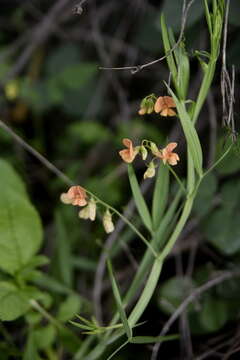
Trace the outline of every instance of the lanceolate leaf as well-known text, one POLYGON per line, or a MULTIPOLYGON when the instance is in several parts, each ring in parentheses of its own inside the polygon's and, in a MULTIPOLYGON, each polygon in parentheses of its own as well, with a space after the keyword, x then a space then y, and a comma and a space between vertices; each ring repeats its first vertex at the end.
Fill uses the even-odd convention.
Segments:
POLYGON ((200 177, 201 175, 202 177, 202 150, 198 135, 196 130, 187 112, 183 101, 179 101, 174 92, 170 89, 168 85, 166 84, 167 87, 170 93, 173 98, 176 105, 181 123, 189 148, 194 164, 196 170, 200 177))
POLYGON ((168 197, 169 183, 169 171, 168 167, 163 164, 163 162, 162 161, 159 167, 158 172, 158 173, 155 184, 154 191, 152 208, 153 228, 155 230, 159 227, 164 211, 166 207, 168 197))
POLYGON ((144 224, 148 229, 150 232, 152 229, 152 223, 150 214, 147 206, 140 189, 134 170, 132 165, 128 165, 128 171, 129 179, 132 191, 136 205, 138 211, 141 217, 144 224))
POLYGON ((150 336, 139 336, 133 337, 130 341, 131 343, 140 344, 154 343, 163 342, 179 339, 179 335, 175 334, 177 335, 162 336, 158 336, 154 337, 150 336))
POLYGON ((123 307, 121 298, 117 283, 116 282, 113 272, 111 263, 108 259, 108 268, 113 291, 116 302, 120 317, 122 321, 124 329, 127 335, 128 339, 131 339, 132 337, 132 330, 130 326, 129 325, 125 311, 123 307))

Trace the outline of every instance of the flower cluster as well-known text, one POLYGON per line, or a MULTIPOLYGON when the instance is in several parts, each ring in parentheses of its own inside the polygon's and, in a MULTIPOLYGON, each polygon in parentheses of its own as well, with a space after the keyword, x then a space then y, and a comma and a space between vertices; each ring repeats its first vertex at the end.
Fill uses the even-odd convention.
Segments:
POLYGON ((168 96, 161 96, 157 98, 154 94, 151 94, 143 99, 140 105, 140 110, 138 111, 139 115, 149 114, 153 112, 154 111, 164 117, 171 116, 176 116, 176 111, 172 109, 177 107, 176 106, 172 97, 168 96))
POLYGON ((123 160, 127 163, 132 163, 134 160, 137 154, 141 154, 143 160, 147 160, 146 159, 148 155, 148 149, 154 157, 148 165, 146 170, 144 174, 144 179, 151 178, 155 176, 155 169, 156 167, 154 161, 156 159, 162 160, 164 164, 168 164, 173 166, 178 164, 177 163, 180 159, 177 153, 172 151, 177 147, 177 142, 172 142, 162 149, 159 149, 155 143, 150 141, 144 140, 140 146, 134 146, 131 140, 126 138, 122 141, 126 148, 120 151, 119 150, 119 154, 123 160))
MULTIPOLYGON (((96 217, 96 213, 97 209, 96 200, 92 197, 88 200, 87 194, 85 189, 78 185, 75 186, 71 186, 69 189, 67 193, 62 193, 60 197, 60 200, 65 204, 71 204, 75 206, 83 207, 84 208, 79 211, 78 216, 82 219, 94 221, 96 217)), ((104 214, 103 217, 103 226, 106 232, 106 233, 110 233, 114 231, 114 225, 112 221, 112 216, 108 209, 106 209, 104 214)))

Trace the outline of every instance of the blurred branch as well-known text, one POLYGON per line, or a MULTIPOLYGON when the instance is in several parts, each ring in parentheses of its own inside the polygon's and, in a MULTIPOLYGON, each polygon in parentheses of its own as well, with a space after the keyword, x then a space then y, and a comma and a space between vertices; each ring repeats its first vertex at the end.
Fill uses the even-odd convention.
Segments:
MULTIPOLYGON (((70 0, 58 0, 52 7, 39 24, 33 29, 31 38, 30 42, 22 52, 18 59, 11 69, 2 81, 3 83, 14 77, 22 70, 36 48, 46 40, 52 33, 56 25, 61 19, 61 15, 68 11, 66 7, 70 2, 70 0)), ((19 45, 17 42, 14 47, 18 47, 19 45)), ((69 16, 72 14, 69 12, 69 16)), ((22 42, 19 40, 20 44, 22 42)))
POLYGON ((26 142, 18 135, 7 125, 1 120, 0 121, 0 128, 1 128, 5 131, 19 144, 27 151, 31 154, 36 158, 46 167, 57 176, 65 183, 70 186, 74 184, 70 178, 66 176, 66 175, 50 162, 42 155, 36 150, 32 147, 26 142))
POLYGON ((183 38, 187 19, 188 13, 191 7, 195 0, 190 0, 188 4, 186 0, 183 0, 182 16, 180 33, 179 37, 177 41, 174 45, 168 52, 168 53, 160 58, 144 64, 131 66, 117 67, 101 67, 98 69, 103 70, 130 70, 132 74, 134 74, 142 70, 143 69, 156 64, 164 60, 165 59, 174 52, 174 51, 180 44, 183 38))
MULTIPOLYGON (((210 280, 204 284, 194 290, 181 304, 172 315, 163 327, 160 333, 160 337, 166 335, 172 325, 183 312, 185 311, 189 304, 193 302, 194 300, 205 292, 221 283, 234 277, 236 277, 240 276, 240 271, 227 271, 223 272, 218 276, 210 280)), ((151 360, 157 360, 158 351, 159 351, 161 344, 162 343, 157 343, 154 347, 152 353, 151 360)))

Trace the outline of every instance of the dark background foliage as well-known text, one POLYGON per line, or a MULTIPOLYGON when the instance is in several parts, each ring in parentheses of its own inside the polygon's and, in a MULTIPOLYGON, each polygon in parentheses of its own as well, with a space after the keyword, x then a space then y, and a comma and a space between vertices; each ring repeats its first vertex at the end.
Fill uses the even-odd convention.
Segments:
MULTIPOLYGON (((184 157, 185 146, 177 119, 165 119, 155 115, 140 117, 137 113, 141 99, 148 94, 167 95, 162 80, 167 81, 169 76, 166 64, 162 62, 132 75, 130 71, 109 71, 99 70, 99 66, 125 66, 145 63, 158 58, 163 52, 160 29, 160 15, 163 11, 177 38, 180 30, 182 0, 151 1, 143 0, 125 1, 86 1, 82 6, 82 15, 76 13, 77 1, 69 0, 47 1, 27 0, 21 1, 1 1, 0 26, 0 49, 1 119, 8 123, 17 133, 74 181, 85 186, 112 205, 123 211, 131 196, 125 167, 118 155, 123 137, 129 137, 137 141, 147 138, 164 145, 166 137, 178 142, 182 161, 177 169, 179 176, 185 176, 184 157)), ((231 270, 238 266, 240 249, 239 206, 240 187, 239 182, 240 161, 237 153, 231 152, 222 165, 203 183, 191 218, 164 268, 163 277, 153 300, 142 320, 148 320, 139 330, 139 334, 157 335, 170 314, 194 288, 207 281, 219 270, 231 270)), ((98 221, 92 224, 78 220, 76 210, 59 203, 59 194, 67 189, 67 185, 52 173, 32 155, 28 153, 4 131, 0 128, 1 157, 10 162, 25 181, 32 200, 39 212, 45 229, 42 253, 50 257, 50 264, 44 267, 46 278, 38 279, 38 284, 52 296, 50 310, 55 314, 68 295, 63 291, 64 286, 81 295, 72 308, 88 317, 98 305, 93 295, 95 274, 100 254, 107 237, 98 221)), ((239 347, 239 281, 234 279, 209 291, 196 301, 173 327, 172 332, 180 332, 180 341, 164 344, 160 353, 165 359, 191 359, 213 350, 207 358, 216 359, 218 351, 224 359, 233 358, 231 354, 239 347)), ((205 166, 211 165, 218 156, 221 146, 228 136, 226 129, 221 128, 222 114, 220 84, 221 61, 219 61, 217 73, 206 104, 201 114, 198 126, 204 152, 205 166)), ((196 0, 190 11, 185 32, 186 49, 191 59, 191 77, 189 98, 194 99, 202 74, 193 50, 208 50, 208 36, 203 11, 202 1, 196 0)), ((122 292, 128 286, 136 265, 143 252, 143 247, 128 229, 124 229, 115 242, 113 253, 122 292)), ((227 60, 230 70, 233 63, 236 68, 236 84, 235 121, 238 129, 239 118, 240 6, 239 1, 231 0, 227 60)), ((14 323, 4 323, 7 330, 12 336, 14 346, 7 345, 6 359, 10 358, 15 345, 20 349, 26 349, 26 322, 19 320, 14 323)), ((146 359, 150 357, 151 347, 142 345, 131 345, 115 359, 146 359)), ((103 317, 105 322, 110 319, 114 305, 107 276, 103 278, 102 291, 103 317)), ((59 359, 68 358, 65 352, 58 352, 59 359)), ((137 165, 140 180, 142 175, 141 163, 137 165)), ((151 183, 145 197, 150 199, 151 183)), ((6 340, 1 340, 1 347, 6 349, 6 340)), ((133 220, 138 223, 136 215, 133 220)))

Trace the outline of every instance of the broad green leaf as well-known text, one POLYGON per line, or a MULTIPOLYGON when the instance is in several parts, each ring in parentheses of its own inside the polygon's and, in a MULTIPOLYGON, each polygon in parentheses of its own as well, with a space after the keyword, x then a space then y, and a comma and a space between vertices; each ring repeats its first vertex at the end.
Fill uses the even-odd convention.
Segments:
POLYGON ((219 330, 224 326, 227 321, 228 317, 228 311, 226 302, 220 299, 215 298, 211 296, 207 296, 205 300, 203 301, 202 306, 201 312, 199 314, 200 320, 200 324, 209 332, 214 332, 219 330))
POLYGON ((69 320, 73 318, 80 310, 81 304, 82 302, 80 297, 76 294, 71 294, 73 295, 69 295, 65 301, 60 305, 57 315, 57 317, 59 320, 64 322, 69 320))
POLYGON ((26 313, 30 306, 28 301, 28 297, 26 293, 22 290, 17 287, 12 283, 4 281, 0 282, 0 320, 5 321, 11 321, 26 313))
POLYGON ((209 173, 203 180, 198 190, 197 195, 194 202, 193 209, 197 216, 202 217, 207 214, 210 209, 211 209, 213 200, 217 187, 217 181, 216 177, 213 173, 209 173))
POLYGON ((90 63, 78 63, 80 64, 72 65, 64 69, 61 73, 57 74, 57 77, 58 81, 68 88, 76 90, 80 87, 84 86, 96 73, 97 72, 97 68, 96 64, 90 63))
POLYGON ((163 311, 167 313, 168 314, 172 314, 176 309, 182 302, 193 290, 195 285, 191 278, 187 277, 173 277, 168 280, 160 287, 159 296, 159 305, 163 311))
POLYGON ((37 349, 45 349, 51 346, 54 342, 56 338, 56 327, 55 327, 51 324, 49 324, 45 326, 45 327, 34 330, 34 334, 35 342, 37 349))
POLYGON ((150 336, 139 336, 133 337, 130 341, 131 343, 140 344, 156 343, 160 342, 164 342, 178 339, 179 337, 179 335, 175 334, 177 335, 159 336, 154 337, 150 336))
POLYGON ((195 168, 197 172, 200 177, 202 176, 202 150, 198 135, 196 130, 187 112, 183 101, 179 100, 178 99, 174 93, 169 87, 166 83, 168 90, 173 98, 176 105, 181 123, 189 148, 194 164, 195 168))
POLYGON ((169 188, 169 171, 168 167, 163 164, 163 162, 162 161, 159 167, 158 172, 155 183, 153 198, 152 210, 153 228, 155 230, 159 227, 163 214, 165 210, 168 198, 169 188))
POLYGON ((147 206, 140 189, 134 170, 132 164, 128 165, 128 172, 131 189, 133 194, 137 209, 139 213, 144 224, 151 233, 152 229, 152 223, 150 214, 147 206))
POLYGON ((208 241, 217 249, 224 254, 228 255, 232 255, 240 251, 240 231, 239 222, 240 210, 233 212, 232 213, 231 209, 222 207, 224 208, 218 209, 209 216, 206 220, 203 225, 203 229, 208 241))
POLYGON ((1 235, 0 240, 0 268, 4 271, 13 274, 31 262, 33 257, 38 251, 42 242, 42 228, 39 216, 34 207, 30 204, 23 184, 21 180, 9 164, 1 160, 0 164, 0 231, 1 235))
POLYGON ((132 338, 132 330, 130 326, 129 325, 127 317, 125 311, 123 307, 121 298, 117 283, 116 283, 113 272, 112 267, 110 260, 109 259, 107 263, 109 272, 112 288, 115 299, 119 313, 121 319, 123 324, 124 329, 129 340, 130 339, 132 338))
POLYGON ((24 184, 22 180, 14 170, 10 164, 9 166, 9 163, 2 159, 0 159, 0 181, 2 192, 6 186, 10 188, 15 192, 24 196, 25 197, 27 197, 26 189, 24 184))
MULTIPOLYGON (((13 274, 27 264, 38 251, 42 242, 42 229, 40 219, 35 209, 23 195, 13 191, 12 187, 5 186, 1 186, 0 201, 0 231, 1 235, 0 240, 0 268, 4 271, 13 274)), ((0 176, 0 185, 1 183, 1 174, 0 176)))
POLYGON ((111 133, 108 128, 104 126, 100 123, 96 121, 82 121, 80 122, 75 122, 68 127, 67 131, 67 135, 74 141, 75 141, 78 145, 80 140, 85 143, 89 145, 91 145, 105 141, 111 138, 111 133))

